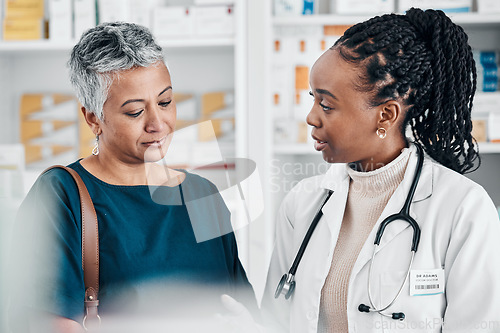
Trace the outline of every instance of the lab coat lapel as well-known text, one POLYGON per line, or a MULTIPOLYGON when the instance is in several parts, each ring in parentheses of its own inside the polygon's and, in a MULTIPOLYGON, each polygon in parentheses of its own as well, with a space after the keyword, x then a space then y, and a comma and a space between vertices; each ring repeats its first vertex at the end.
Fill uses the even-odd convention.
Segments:
POLYGON ((331 197, 322 209, 324 216, 323 218, 326 222, 331 234, 332 240, 336 243, 338 236, 345 209, 349 186, 349 178, 347 173, 345 164, 333 164, 325 175, 321 184, 321 187, 328 190, 333 190, 333 193, 331 197))
MULTIPOLYGON (((370 261, 372 256, 375 237, 381 223, 385 218, 400 211, 405 201, 415 174, 417 161, 417 157, 416 148, 412 145, 412 153, 410 157, 403 181, 393 194, 374 227, 370 233, 363 247, 353 268, 352 276, 354 276, 370 261)), ((413 203, 426 199, 432 194, 432 164, 430 160, 424 160, 422 171, 410 209, 410 214, 417 222, 421 228, 424 222, 420 220, 418 214, 414 208, 413 203)), ((411 227, 406 221, 395 221, 388 225, 383 234, 380 244, 377 249, 377 253, 381 250, 395 238, 399 234, 406 229, 411 227)), ((408 250, 409 252, 412 244, 408 244, 408 250)))

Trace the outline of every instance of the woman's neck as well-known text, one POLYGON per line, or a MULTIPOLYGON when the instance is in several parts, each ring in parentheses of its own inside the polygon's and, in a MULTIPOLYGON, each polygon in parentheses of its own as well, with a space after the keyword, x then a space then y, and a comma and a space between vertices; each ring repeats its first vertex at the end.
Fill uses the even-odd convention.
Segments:
POLYGON ((102 154, 96 156, 92 155, 80 161, 81 165, 89 172, 97 178, 109 184, 130 186, 139 185, 157 185, 176 186, 184 180, 185 174, 158 164, 154 162, 146 162, 128 163, 116 159, 108 158, 102 154))

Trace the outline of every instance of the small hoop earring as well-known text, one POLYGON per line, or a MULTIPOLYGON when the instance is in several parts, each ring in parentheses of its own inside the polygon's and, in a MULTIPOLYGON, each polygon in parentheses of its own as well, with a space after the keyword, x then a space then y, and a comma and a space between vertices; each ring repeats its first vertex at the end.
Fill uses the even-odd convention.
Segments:
POLYGON ((376 132, 377 136, 381 139, 384 139, 386 137, 387 133, 386 129, 381 127, 382 128, 378 128, 376 132))
POLYGON ((99 135, 96 135, 96 140, 94 148, 93 146, 92 154, 95 156, 97 156, 99 153, 99 135))

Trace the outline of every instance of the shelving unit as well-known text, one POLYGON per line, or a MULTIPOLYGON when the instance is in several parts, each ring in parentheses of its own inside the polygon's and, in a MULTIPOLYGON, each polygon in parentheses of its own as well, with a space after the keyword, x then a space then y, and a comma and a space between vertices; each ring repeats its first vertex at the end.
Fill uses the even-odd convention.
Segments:
MULTIPOLYGON (((315 15, 293 16, 273 17, 272 22, 274 26, 285 25, 291 25, 295 26, 304 25, 351 25, 364 21, 376 15, 358 15, 354 16, 350 15, 320 14, 315 15)), ((448 14, 452 19, 456 23, 463 26, 474 27, 488 28, 500 27, 500 14, 461 13, 457 13, 453 14, 448 14)))
MULTIPOLYGON (((276 171, 270 176, 271 181, 278 185, 271 196, 272 215, 275 216, 278 208, 289 187, 282 184, 296 184, 300 179, 324 172, 327 166, 321 158, 321 154, 315 151, 312 143, 274 143, 273 135, 274 126, 271 133, 272 150, 271 158, 273 162, 271 169, 276 171), (299 166, 308 170, 295 173, 291 172, 287 174, 283 170, 299 166), (280 167, 281 175, 277 171, 280 167)), ((287 29, 294 31, 305 31, 311 29, 321 28, 326 25, 353 25, 366 20, 376 15, 354 15, 318 14, 314 15, 279 17, 272 16, 269 26, 270 35, 266 41, 266 46, 268 59, 267 76, 267 81, 272 81, 272 58, 274 54, 275 40, 280 38, 274 33, 281 33, 287 29)), ((470 44, 473 49, 484 50, 492 49, 500 50, 500 14, 481 14, 473 12, 471 13, 453 13, 448 14, 454 22, 462 26, 468 34, 470 44)), ((482 167, 468 176, 485 187, 497 206, 500 206, 500 178, 498 172, 498 165, 500 165, 500 143, 479 142, 479 150, 482 156, 482 167)), ((266 97, 268 113, 267 121, 274 123, 273 110, 273 93, 271 89, 266 97)), ((495 99, 494 103, 497 107, 496 111, 500 111, 500 93, 479 93, 479 98, 495 99)), ((307 34, 300 38, 307 42, 307 34)), ((268 9, 272 14, 272 5, 268 9)), ((312 41, 316 41, 317 37, 312 37, 312 41)), ((312 66, 313 62, 307 65, 312 66)))
MULTIPOLYGON (((256 86, 250 84, 251 76, 263 67, 250 62, 254 59, 249 56, 249 34, 254 33, 260 24, 258 13, 250 9, 252 1, 242 0, 234 0, 235 32, 234 37, 173 39, 158 41, 166 53, 166 61, 171 73, 173 86, 176 92, 191 92, 197 95, 212 91, 233 91, 235 98, 234 103, 235 115, 235 141, 220 143, 221 150, 227 150, 228 145, 232 146, 235 155, 225 157, 248 157, 255 161, 261 160, 260 151, 261 145, 250 139, 250 123, 262 116, 249 112, 249 95, 256 86), (253 27, 250 33, 250 23, 253 27)), ((66 66, 70 52, 76 41, 58 42, 47 40, 37 41, 0 41, 0 98, 2 102, 1 111, 3 118, 0 124, 0 143, 12 144, 19 142, 20 135, 18 110, 20 96, 25 93, 51 93, 55 92, 72 94, 66 66)), ((265 222, 261 221, 237 233, 238 244, 240 255, 251 281, 256 281, 256 290, 262 289, 266 266, 260 258, 260 245, 250 247, 249 242, 261 241, 263 237, 259 228, 265 222), (258 249, 255 253, 250 253, 249 248, 258 249)), ((262 43, 260 39, 251 41, 252 45, 262 43)), ((252 200, 248 194, 244 193, 246 200, 252 200)))
MULTIPOLYGON (((18 54, 28 52, 53 52, 70 51, 77 42, 76 40, 61 42, 46 40, 38 40, 34 41, 4 41, 0 42, 0 54, 18 54)), ((161 40, 158 42, 161 47, 165 48, 188 49, 209 48, 234 47, 235 43, 235 38, 231 37, 225 37, 223 38, 201 38, 183 39, 161 40)))

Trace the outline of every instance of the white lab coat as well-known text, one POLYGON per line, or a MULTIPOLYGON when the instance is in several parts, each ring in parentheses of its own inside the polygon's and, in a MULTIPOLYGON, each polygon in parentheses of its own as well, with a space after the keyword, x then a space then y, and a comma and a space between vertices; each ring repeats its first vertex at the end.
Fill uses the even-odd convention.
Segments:
MULTIPOLYGON (((444 167, 425 156, 421 177, 410 210, 410 215, 418 222, 421 229, 420 244, 413 263, 412 270, 435 269, 443 268, 445 276, 445 293, 435 295, 411 296, 408 281, 396 302, 385 313, 404 312, 407 318, 402 322, 373 313, 362 313, 357 310, 360 303, 369 304, 367 289, 368 273, 375 235, 381 221, 389 215, 399 212, 405 200, 414 175, 417 160, 416 147, 412 145, 410 159, 402 182, 392 196, 361 250, 352 270, 348 288, 347 309, 349 332, 500 332, 500 222, 496 208, 483 188, 465 177, 444 167)), ((344 212, 349 186, 349 180, 345 164, 333 164, 325 175, 304 179, 288 193, 282 204, 277 218, 275 247, 271 261, 263 303, 264 311, 272 314, 286 331, 302 333, 317 331, 321 292, 330 267, 344 212), (287 301, 282 295, 278 300, 274 299, 274 292, 281 276, 289 270, 306 232, 329 188, 335 192, 323 208, 323 215, 309 243, 295 276, 296 288, 292 297, 287 301)), ((404 279, 411 255, 411 245, 413 230, 407 222, 395 221, 386 228, 376 255, 372 274, 371 287, 374 303, 378 307, 387 305, 394 297, 404 279)))

